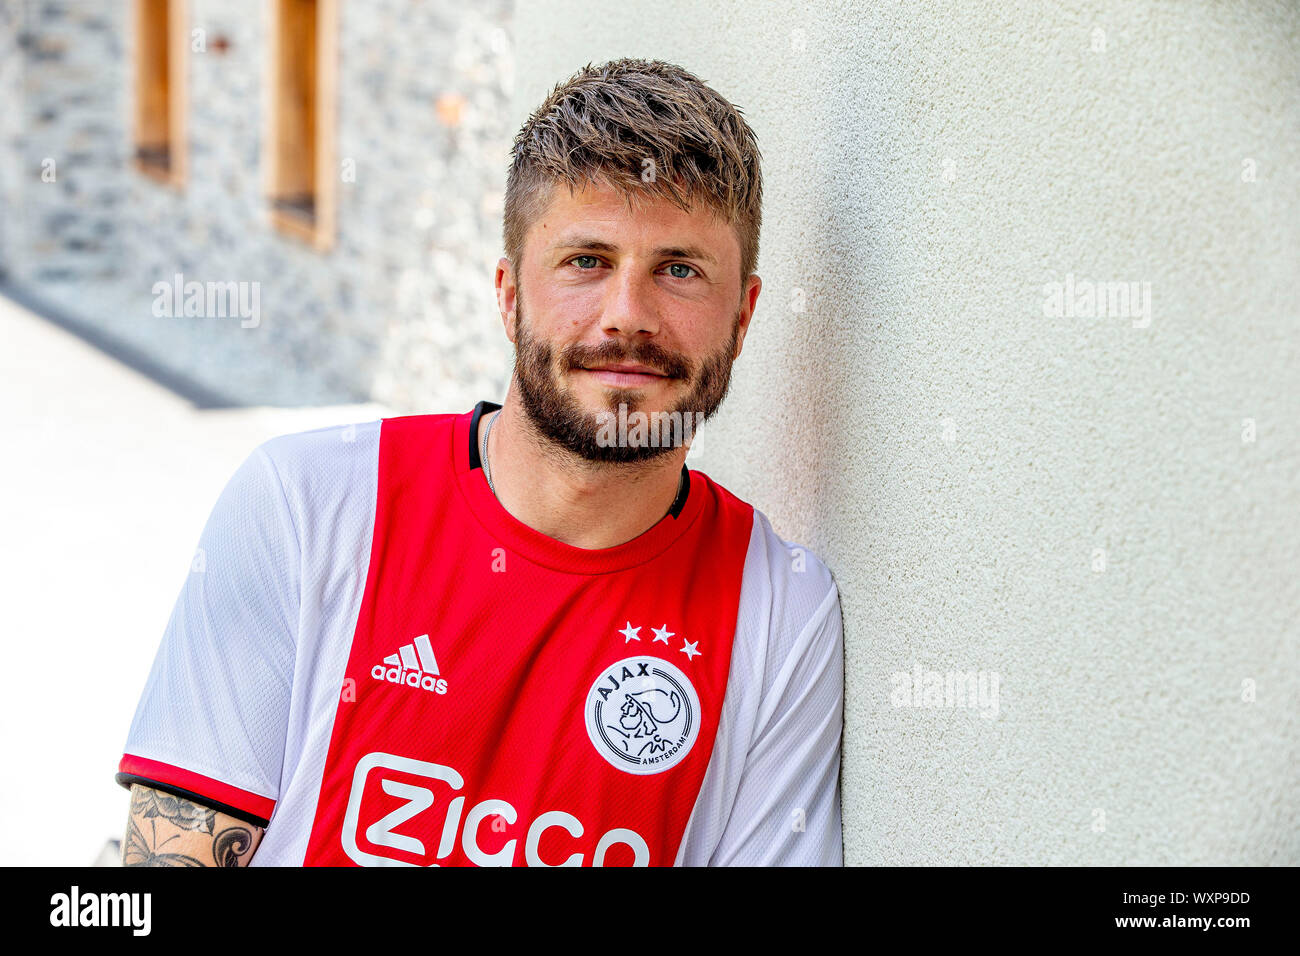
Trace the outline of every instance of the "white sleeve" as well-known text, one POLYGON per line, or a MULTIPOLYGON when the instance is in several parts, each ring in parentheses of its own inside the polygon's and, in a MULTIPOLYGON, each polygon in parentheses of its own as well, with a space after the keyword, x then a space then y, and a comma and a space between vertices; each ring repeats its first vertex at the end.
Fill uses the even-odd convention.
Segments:
POLYGON ((778 538, 762 516, 756 523, 756 546, 746 571, 756 576, 745 584, 728 691, 710 764, 678 855, 678 866, 842 866, 843 854, 839 784, 843 713, 843 633, 838 590, 829 572, 814 555, 778 538), (790 571, 792 556, 809 564, 805 572, 790 571))
POLYGON ((761 705, 754 737, 727 826, 713 854, 710 866, 842 866, 842 837, 839 789, 843 692, 842 622, 837 590, 833 585, 815 616, 800 635, 761 705))
POLYGON ((139 781, 189 797, 265 827, 278 797, 297 641, 301 561, 297 535, 274 462, 265 445, 256 448, 234 473, 219 496, 203 530, 187 577, 175 604, 130 727, 116 780, 125 787, 139 781))

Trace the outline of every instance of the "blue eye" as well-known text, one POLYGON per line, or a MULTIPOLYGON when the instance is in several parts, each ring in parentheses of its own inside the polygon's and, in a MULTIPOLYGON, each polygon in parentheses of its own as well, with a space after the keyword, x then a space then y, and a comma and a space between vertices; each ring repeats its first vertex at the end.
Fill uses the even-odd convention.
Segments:
MULTIPOLYGON (((667 268, 672 269, 686 269, 693 273, 695 272, 694 268, 682 263, 674 263, 667 268)), ((684 279, 690 277, 685 275, 673 275, 674 278, 679 278, 684 279)))

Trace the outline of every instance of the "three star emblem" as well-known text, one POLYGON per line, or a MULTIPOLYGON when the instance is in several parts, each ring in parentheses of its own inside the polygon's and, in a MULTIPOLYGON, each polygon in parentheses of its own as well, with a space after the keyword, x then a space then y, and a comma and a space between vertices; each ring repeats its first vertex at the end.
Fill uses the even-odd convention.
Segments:
MULTIPOLYGON (((629 620, 624 629, 617 631, 625 636, 625 644, 633 640, 641 640, 639 633, 641 626, 634 627, 629 620)), ((666 624, 659 628, 651 628, 655 634, 652 642, 662 642, 669 645, 668 638, 676 636, 674 632, 668 631, 666 624)), ((683 645, 678 651, 686 654, 690 660, 703 653, 697 649, 698 642, 688 642, 684 640, 683 645)))

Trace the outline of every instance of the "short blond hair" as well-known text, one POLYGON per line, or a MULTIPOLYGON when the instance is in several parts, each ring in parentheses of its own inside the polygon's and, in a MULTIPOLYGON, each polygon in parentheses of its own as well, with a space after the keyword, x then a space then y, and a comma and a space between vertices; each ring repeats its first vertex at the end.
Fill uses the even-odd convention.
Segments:
POLYGON ((754 134, 738 108, 686 70, 663 61, 623 58, 596 67, 589 64, 555 89, 523 125, 514 139, 505 195, 503 237, 506 256, 519 268, 526 231, 546 209, 555 187, 564 182, 576 191, 588 183, 606 183, 623 193, 629 204, 650 194, 667 198, 685 211, 698 199, 734 228, 740 248, 741 283, 756 271, 762 205, 761 156, 754 134))

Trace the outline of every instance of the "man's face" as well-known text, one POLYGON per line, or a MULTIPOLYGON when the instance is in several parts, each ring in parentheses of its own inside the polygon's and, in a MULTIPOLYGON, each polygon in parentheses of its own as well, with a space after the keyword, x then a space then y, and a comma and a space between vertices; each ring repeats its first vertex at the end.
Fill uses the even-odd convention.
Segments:
POLYGON ((546 213, 529 227, 517 275, 506 258, 498 264, 497 283, 508 333, 516 347, 515 376, 524 410, 541 433, 583 459, 608 462, 644 461, 672 451, 671 445, 602 444, 600 412, 616 413, 623 402, 627 413, 679 412, 693 423, 713 416, 728 391, 732 363, 739 354, 762 282, 751 275, 742 292, 739 274, 739 243, 732 228, 697 204, 689 214, 662 198, 644 199, 630 210, 623 196, 609 186, 589 184, 579 193, 557 186, 546 213), (650 372, 613 371, 609 366, 642 366, 650 372))

